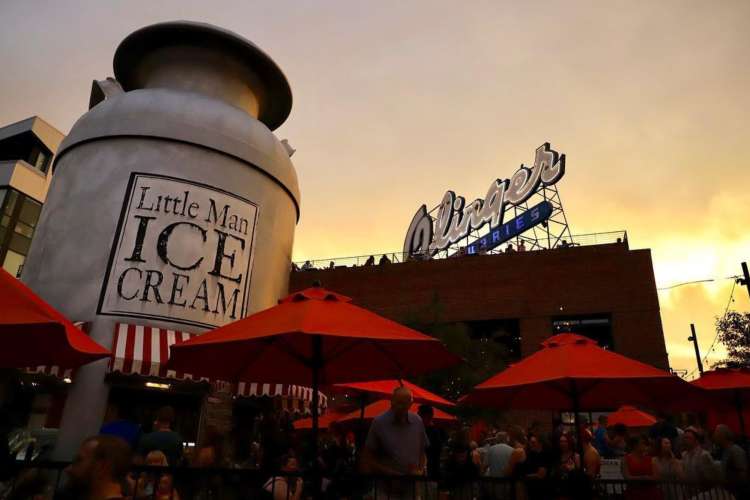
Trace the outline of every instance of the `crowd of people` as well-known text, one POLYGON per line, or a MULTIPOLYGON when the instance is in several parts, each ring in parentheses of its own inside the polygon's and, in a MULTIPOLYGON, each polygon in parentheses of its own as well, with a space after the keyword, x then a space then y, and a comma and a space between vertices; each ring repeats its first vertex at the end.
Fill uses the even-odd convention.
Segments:
MULTIPOLYGON (((310 271, 320 269, 327 269, 331 270, 336 268, 336 264, 335 261, 330 261, 326 267, 317 268, 311 260, 306 260, 301 266, 294 263, 292 263, 292 271, 310 271)), ((377 265, 382 266, 390 264, 396 261, 396 254, 391 254, 391 258, 386 254, 382 254, 378 260, 377 258, 377 265)), ((376 259, 374 255, 370 255, 364 262, 362 265, 365 267, 376 266, 376 259)))
MULTIPOLYGON (((335 423, 321 433, 317 455, 313 455, 309 436, 295 431, 288 416, 272 415, 259 419, 252 434, 235 442, 209 431, 199 446, 188 454, 181 436, 173 430, 174 412, 169 406, 158 410, 151 433, 140 433, 134 422, 116 418, 103 426, 99 435, 85 439, 67 471, 67 484, 53 496, 60 499, 128 499, 249 498, 237 489, 223 488, 227 476, 175 477, 180 468, 155 473, 137 466, 165 467, 178 466, 215 470, 254 470, 260 481, 255 488, 273 500, 309 498, 309 471, 316 470, 321 478, 320 487, 326 498, 349 498, 363 495, 362 473, 373 478, 365 498, 440 498, 508 498, 511 483, 518 486, 512 491, 528 499, 574 499, 591 497, 593 481, 601 476, 602 460, 619 460, 623 480, 642 480, 628 485, 623 491, 624 499, 679 500, 690 498, 681 490, 665 488, 663 482, 679 482, 700 485, 707 491, 719 486, 737 499, 748 498, 748 457, 727 426, 719 425, 709 434, 695 424, 680 428, 664 417, 646 431, 639 434, 621 424, 610 426, 603 414, 596 423, 575 429, 557 419, 549 429, 537 423, 526 429, 516 425, 491 427, 473 438, 468 428, 456 428, 450 432, 435 424, 433 407, 423 404, 416 414, 409 411, 414 399, 408 389, 401 387, 392 394, 390 410, 374 418, 368 429, 355 427, 347 429, 335 423)), ((37 470, 25 469, 7 498, 16 500, 52 498, 51 486, 37 470)))
MULTIPOLYGON (((513 426, 507 431, 491 432, 482 447, 476 446, 476 462, 478 470, 491 477, 549 479, 553 480, 539 484, 527 483, 530 498, 583 498, 582 491, 590 491, 590 481, 599 477, 603 460, 618 461, 622 479, 694 485, 714 485, 719 483, 736 498, 748 498, 748 459, 744 448, 737 443, 730 429, 725 424, 718 425, 710 435, 695 424, 680 429, 667 418, 660 420, 645 432, 634 432, 622 424, 608 425, 606 415, 602 415, 596 424, 583 426, 578 433, 558 421, 551 432, 545 433, 533 428, 526 430, 513 426)), ((645 484, 630 486, 624 495, 626 499, 665 500, 687 498, 679 488, 645 484)))

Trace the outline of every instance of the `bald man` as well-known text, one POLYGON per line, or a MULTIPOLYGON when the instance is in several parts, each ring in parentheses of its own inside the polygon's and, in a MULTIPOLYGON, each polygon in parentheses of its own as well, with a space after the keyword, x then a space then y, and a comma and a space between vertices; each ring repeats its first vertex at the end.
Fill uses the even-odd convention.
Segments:
POLYGON ((727 487, 737 499, 742 498, 748 498, 748 462, 746 453, 740 446, 735 443, 733 433, 727 425, 718 424, 714 432, 714 442, 721 450, 721 458, 720 462, 723 479, 727 484, 727 487))
POLYGON ((373 419, 366 441, 363 456, 363 463, 366 471, 373 474, 394 475, 420 475, 424 473, 426 461, 425 451, 429 443, 422 420, 417 414, 408 412, 414 401, 410 390, 404 387, 398 387, 393 393, 389 410, 373 419))
POLYGON ((67 498, 74 498, 78 500, 124 500, 122 486, 131 463, 131 451, 129 446, 123 439, 113 436, 101 435, 88 438, 82 443, 73 461, 66 470, 69 480, 65 490, 60 497, 67 498))

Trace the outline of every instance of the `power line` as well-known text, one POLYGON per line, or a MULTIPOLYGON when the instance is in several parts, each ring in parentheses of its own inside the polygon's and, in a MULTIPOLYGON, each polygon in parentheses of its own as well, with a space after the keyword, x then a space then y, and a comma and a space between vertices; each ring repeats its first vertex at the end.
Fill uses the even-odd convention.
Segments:
MULTIPOLYGON (((727 316, 729 309, 733 300, 733 295, 736 287, 737 281, 735 280, 732 285, 729 298, 722 317, 723 319, 727 316)), ((718 340, 719 334, 718 328, 713 340, 708 350, 703 358, 703 362, 707 364, 708 357, 714 348, 718 340)), ((698 369, 696 368, 691 371, 685 378, 689 378, 698 369)))
POLYGON ((679 283, 671 285, 664 287, 657 288, 657 291, 673 289, 674 288, 686 285, 693 284, 708 282, 713 282, 718 280, 735 279, 739 278, 741 276, 735 275, 736 276, 720 277, 710 278, 679 283))

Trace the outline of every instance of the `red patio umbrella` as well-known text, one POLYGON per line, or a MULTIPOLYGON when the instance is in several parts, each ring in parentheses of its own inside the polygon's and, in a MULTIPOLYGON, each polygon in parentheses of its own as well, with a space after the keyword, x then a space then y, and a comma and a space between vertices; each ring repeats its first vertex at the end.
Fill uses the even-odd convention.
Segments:
POLYGON ((649 427, 658 421, 654 416, 653 416, 630 405, 623 405, 616 411, 609 414, 607 418, 609 426, 620 424, 622 424, 628 427, 649 427))
POLYGON ((168 368, 180 371, 188 370, 195 375, 229 381, 262 380, 275 383, 328 384, 373 380, 416 375, 454 365, 460 359, 445 348, 438 340, 351 304, 351 299, 318 286, 288 295, 275 306, 196 337, 172 347, 168 368))
MULTIPOLYGON (((346 414, 337 412, 330 411, 318 417, 318 427, 321 429, 327 429, 331 423, 335 422, 346 414)), ((293 422, 293 427, 298 430, 307 430, 312 429, 312 418, 303 418, 305 419, 300 419, 293 422)))
POLYGON ((74 324, 44 301, 18 279, 0 268, 0 340, 2 344, 0 351, 0 368, 21 368, 43 365, 56 365, 67 368, 75 368, 93 361, 110 356, 110 352, 73 325, 74 324))
POLYGON ((358 449, 364 441, 366 433, 365 423, 365 411, 368 400, 390 398, 395 389, 402 386, 408 388, 411 392, 415 403, 419 403, 442 406, 455 406, 455 403, 449 401, 406 380, 393 379, 364 382, 341 384, 336 384, 331 387, 332 390, 349 394, 353 393, 359 396, 360 410, 360 423, 357 435, 358 449))
MULTIPOLYGON (((339 418, 336 422, 341 423, 352 422, 362 419, 366 420, 371 420, 384 413, 390 409, 390 401, 386 400, 380 400, 366 406, 363 416, 358 410, 345 415, 339 418)), ((457 421, 457 417, 435 407, 433 421, 441 423, 451 423, 457 421)), ((416 413, 419 407, 419 403, 414 403, 410 409, 411 412, 416 413)))
POLYGON ((477 386, 470 394, 462 399, 461 403, 472 403, 487 406, 521 409, 570 410, 577 406, 579 410, 598 410, 632 404, 657 409, 670 409, 688 406, 693 407, 701 404, 701 392, 675 375, 600 347, 593 340, 579 335, 567 333, 554 336, 542 343, 542 349, 511 366, 477 386), (697 397, 692 402, 683 399, 691 395, 697 397))
POLYGON ((692 382, 695 386, 710 391, 726 402, 733 406, 737 413, 740 429, 743 436, 746 435, 744 416, 744 401, 750 394, 750 369, 742 368, 736 369, 724 368, 720 368, 711 371, 705 372, 696 380, 692 382))
POLYGON ((314 287, 289 295, 275 306, 174 346, 168 366, 172 369, 232 382, 250 380, 311 385, 313 390, 312 415, 313 447, 317 447, 318 411, 318 392, 320 385, 411 376, 448 367, 461 361, 437 340, 352 304, 351 299, 320 287, 314 287))
POLYGON ((364 382, 357 382, 333 385, 332 389, 336 391, 369 395, 380 398, 390 398, 395 389, 402 386, 408 388, 411 392, 415 403, 420 403, 441 406, 456 406, 454 403, 439 396, 406 380, 393 379, 364 382))
POLYGON ((625 404, 636 404, 651 408, 675 408, 702 404, 700 391, 678 377, 662 370, 599 347, 594 340, 578 335, 567 333, 554 336, 542 343, 542 349, 511 366, 477 386, 471 393, 462 399, 461 403, 503 408, 573 411, 576 421, 576 429, 580 430, 577 414, 582 410, 598 410, 615 407, 625 404))

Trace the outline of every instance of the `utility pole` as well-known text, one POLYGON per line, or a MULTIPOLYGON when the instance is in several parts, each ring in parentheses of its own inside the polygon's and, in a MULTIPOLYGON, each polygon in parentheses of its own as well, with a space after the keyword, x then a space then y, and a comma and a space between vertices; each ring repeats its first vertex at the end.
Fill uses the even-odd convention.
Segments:
POLYGON ((693 342, 696 358, 698 369, 701 375, 703 374, 704 370, 702 361, 700 355, 700 353, 695 326, 692 322, 690 326, 692 335, 687 339, 693 342))
POLYGON ((748 267, 747 262, 742 262, 741 265, 743 272, 744 278, 738 278, 737 283, 746 287, 749 295, 750 295, 750 272, 748 271, 748 267))

